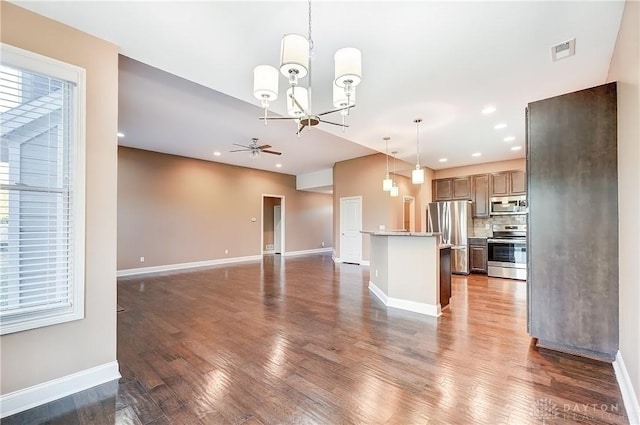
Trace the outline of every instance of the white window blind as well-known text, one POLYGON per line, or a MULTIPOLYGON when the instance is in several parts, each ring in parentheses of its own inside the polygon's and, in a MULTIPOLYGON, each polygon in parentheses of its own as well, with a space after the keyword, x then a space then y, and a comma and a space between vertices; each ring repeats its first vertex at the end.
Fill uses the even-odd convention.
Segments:
POLYGON ((80 102, 78 74, 73 67, 41 56, 3 45, 0 82, 0 325, 2 334, 78 319, 84 317, 84 161, 80 121, 80 110, 84 105, 80 102))

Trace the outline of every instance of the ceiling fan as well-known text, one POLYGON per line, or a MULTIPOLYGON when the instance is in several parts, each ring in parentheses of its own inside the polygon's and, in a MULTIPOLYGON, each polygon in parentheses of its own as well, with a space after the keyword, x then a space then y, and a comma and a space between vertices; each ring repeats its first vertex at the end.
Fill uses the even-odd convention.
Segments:
POLYGON ((253 158, 258 157, 260 153, 264 153, 276 155, 281 155, 282 153, 277 151, 269 150, 272 146, 267 144, 259 146, 258 143, 259 138, 252 138, 252 143, 249 145, 243 145, 234 143, 235 146, 237 146, 244 148, 242 149, 231 150, 230 152, 250 152, 250 156, 253 158))

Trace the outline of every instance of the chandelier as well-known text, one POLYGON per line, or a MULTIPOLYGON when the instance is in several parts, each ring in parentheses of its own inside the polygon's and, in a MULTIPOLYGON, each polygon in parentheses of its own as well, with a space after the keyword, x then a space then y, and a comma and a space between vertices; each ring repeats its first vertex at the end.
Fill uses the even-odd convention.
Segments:
POLYGON ((259 99, 264 110, 264 115, 259 117, 266 125, 268 120, 294 120, 297 124, 297 136, 306 127, 312 127, 317 125, 321 122, 346 128, 345 117, 349 115, 350 109, 355 106, 356 95, 355 91, 356 87, 361 81, 361 53, 357 48, 349 47, 340 49, 334 54, 335 68, 335 75, 333 83, 333 105, 335 109, 316 114, 312 112, 312 94, 311 79, 312 73, 310 60, 312 56, 314 44, 312 37, 311 0, 308 1, 308 37, 293 33, 284 35, 281 42, 280 65, 280 73, 287 79, 289 87, 286 91, 288 117, 268 116, 268 106, 278 98, 278 71, 275 67, 268 65, 259 65, 254 68, 254 96, 259 99), (342 122, 338 123, 325 120, 323 116, 338 112, 342 115, 342 122), (308 76, 306 87, 301 85, 300 81, 308 76))

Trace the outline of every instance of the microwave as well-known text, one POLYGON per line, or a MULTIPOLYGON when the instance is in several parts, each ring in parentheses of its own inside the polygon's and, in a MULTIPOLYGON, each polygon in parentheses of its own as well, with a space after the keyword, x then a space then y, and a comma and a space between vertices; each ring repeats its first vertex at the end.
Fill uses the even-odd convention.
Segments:
POLYGON ((527 206, 526 195, 520 196, 494 197, 490 198, 490 215, 508 215, 527 214, 528 210, 527 206))

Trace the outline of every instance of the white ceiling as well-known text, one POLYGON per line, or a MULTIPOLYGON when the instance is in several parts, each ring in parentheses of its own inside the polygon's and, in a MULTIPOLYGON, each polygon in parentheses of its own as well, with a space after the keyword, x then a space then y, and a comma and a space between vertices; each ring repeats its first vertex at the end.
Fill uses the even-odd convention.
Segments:
MULTIPOLYGON (((399 2, 319 1, 312 3, 314 58, 312 62, 313 113, 331 110, 331 84, 333 77, 333 53, 341 47, 357 47, 362 51, 363 81, 357 89, 358 104, 347 121, 352 126, 343 134, 340 128, 322 124, 296 138, 293 122, 272 122, 266 127, 257 120, 261 110, 252 94, 252 70, 259 63, 277 66, 282 33, 307 33, 307 2, 252 2, 121 2, 13 1, 19 5, 119 45, 122 58, 120 81, 120 129, 127 134, 120 144, 296 175, 329 167, 337 161, 384 150, 383 136, 391 136, 390 150, 398 150, 401 158, 415 163, 416 118, 422 118, 420 163, 435 169, 523 157, 524 151, 510 151, 511 146, 524 146, 524 108, 529 102, 605 83, 624 5, 623 1, 444 2, 426 1, 399 2), (282 157, 266 156, 252 160, 243 154, 229 154, 233 143, 248 143, 253 136, 283 152, 282 157), (551 46, 576 37, 576 56, 552 63, 551 46), (498 108, 491 116, 480 113, 485 104, 498 108), (493 129, 500 121, 508 124, 504 130, 493 129), (505 136, 515 136, 514 142, 503 142, 505 136), (172 75, 151 68, 135 61, 156 67, 172 75), (273 169, 276 162, 282 162, 282 169, 273 169), (215 149, 224 155, 213 158, 215 149)), ((272 107, 272 112, 284 114, 284 80, 280 79, 280 97, 272 107)))

